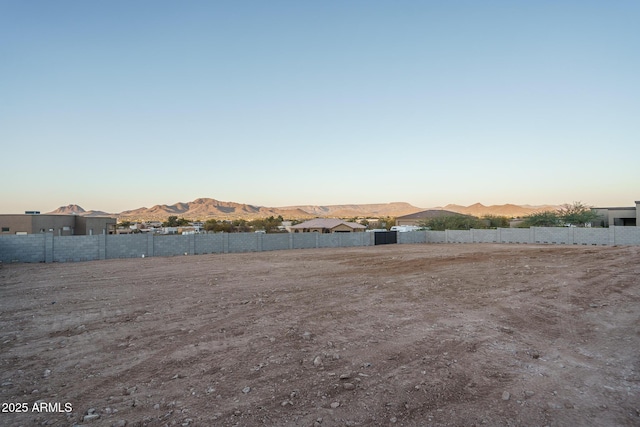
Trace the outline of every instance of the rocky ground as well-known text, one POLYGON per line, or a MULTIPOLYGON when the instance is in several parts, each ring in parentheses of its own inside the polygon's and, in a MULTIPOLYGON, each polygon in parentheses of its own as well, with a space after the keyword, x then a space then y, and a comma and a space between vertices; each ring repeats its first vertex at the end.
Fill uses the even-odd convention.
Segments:
POLYGON ((62 264, 4 264, 0 269, 0 425, 173 426, 548 426, 640 426, 640 247, 608 247, 470 244, 466 245, 407 245, 115 260, 62 264))

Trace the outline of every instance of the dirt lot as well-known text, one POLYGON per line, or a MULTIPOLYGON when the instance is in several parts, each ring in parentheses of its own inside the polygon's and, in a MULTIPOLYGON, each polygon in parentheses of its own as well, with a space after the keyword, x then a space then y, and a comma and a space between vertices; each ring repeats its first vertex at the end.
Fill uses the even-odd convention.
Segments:
POLYGON ((0 268, 0 425, 173 426, 414 426, 418 425, 559 426, 640 426, 640 247, 469 245, 409 245, 117 260, 62 264, 12 264, 0 268))

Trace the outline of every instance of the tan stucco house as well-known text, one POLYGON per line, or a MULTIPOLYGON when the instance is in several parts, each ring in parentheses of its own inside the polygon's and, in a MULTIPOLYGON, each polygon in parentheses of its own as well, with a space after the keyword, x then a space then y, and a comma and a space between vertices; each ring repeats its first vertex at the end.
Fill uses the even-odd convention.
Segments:
POLYGON ((290 231, 293 233, 309 232, 328 233, 357 232, 361 232, 365 231, 366 227, 357 223, 344 221, 339 219, 317 218, 290 227, 290 231))
POLYGON ((593 209, 599 214, 600 218, 596 221, 594 221, 594 226, 602 226, 606 227, 611 226, 638 226, 638 218, 640 215, 640 201, 635 201, 635 206, 629 207, 599 207, 593 209))

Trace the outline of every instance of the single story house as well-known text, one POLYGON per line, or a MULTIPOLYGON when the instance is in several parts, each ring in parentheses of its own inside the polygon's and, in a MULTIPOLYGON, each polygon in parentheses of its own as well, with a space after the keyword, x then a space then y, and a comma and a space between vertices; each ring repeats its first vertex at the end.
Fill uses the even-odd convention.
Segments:
POLYGON ((321 218, 317 218, 290 227, 290 232, 296 233, 305 232, 332 233, 339 233, 362 232, 366 230, 366 227, 357 223, 344 221, 339 219, 321 218))
POLYGON ((593 226, 600 226, 604 227, 613 226, 639 226, 638 222, 638 218, 640 215, 640 201, 635 201, 635 206, 631 207, 611 207, 593 208, 599 215, 599 219, 593 222, 593 226))

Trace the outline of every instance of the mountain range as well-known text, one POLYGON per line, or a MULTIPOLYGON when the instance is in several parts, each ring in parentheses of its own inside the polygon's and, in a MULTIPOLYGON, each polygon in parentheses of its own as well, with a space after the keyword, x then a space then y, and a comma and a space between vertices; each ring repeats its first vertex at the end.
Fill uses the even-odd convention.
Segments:
MULTIPOLYGON (((92 210, 86 210, 75 204, 63 206, 49 213, 54 214, 72 214, 86 216, 116 216, 122 220, 145 221, 164 220, 173 215, 193 220, 220 219, 253 219, 280 215, 286 219, 300 219, 320 217, 346 218, 355 217, 374 217, 389 216, 396 217, 410 214, 428 209, 414 206, 405 202, 399 202, 372 204, 310 205, 278 207, 266 207, 233 202, 224 202, 209 198, 199 198, 190 202, 181 202, 171 205, 156 205, 150 208, 143 207, 118 213, 110 213, 92 210)), ((480 203, 468 206, 464 206, 452 204, 432 209, 441 209, 476 216, 494 215, 498 216, 517 217, 525 216, 536 212, 558 208, 552 205, 535 206, 510 204, 486 206, 480 203)))

